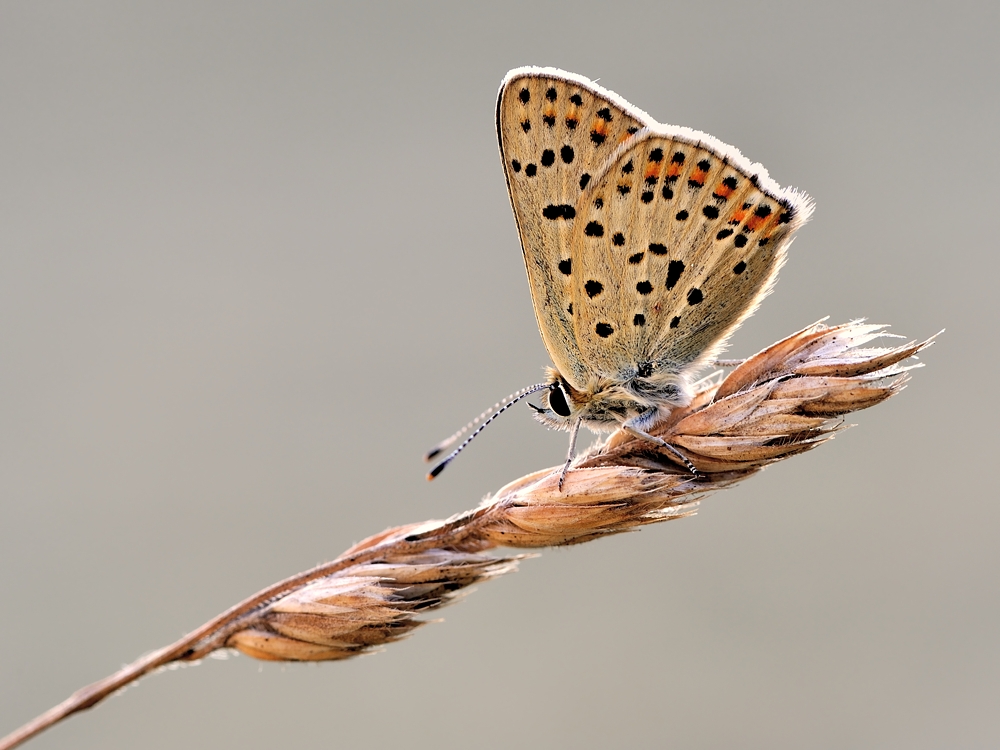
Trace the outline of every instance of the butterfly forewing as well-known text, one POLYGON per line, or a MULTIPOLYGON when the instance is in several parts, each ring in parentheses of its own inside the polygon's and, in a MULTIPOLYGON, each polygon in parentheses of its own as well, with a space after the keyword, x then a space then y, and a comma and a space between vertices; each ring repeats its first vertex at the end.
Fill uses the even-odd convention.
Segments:
POLYGON ((581 194, 589 186, 616 149, 653 121, 640 111, 583 78, 552 69, 527 68, 510 72, 501 87, 497 108, 497 125, 501 152, 511 200, 520 235, 536 317, 543 340, 558 370, 577 387, 582 386, 593 368, 580 353, 575 335, 572 281, 576 274, 571 244, 581 194))
POLYGON ((690 137, 694 132, 654 125, 623 145, 581 194, 569 243, 572 250, 571 300, 574 306, 574 335, 580 355, 592 372, 622 382, 651 365, 676 373, 717 354, 729 334, 754 310, 773 282, 792 232, 806 219, 810 206, 803 197, 791 191, 765 190, 760 183, 771 183, 731 147, 690 137))

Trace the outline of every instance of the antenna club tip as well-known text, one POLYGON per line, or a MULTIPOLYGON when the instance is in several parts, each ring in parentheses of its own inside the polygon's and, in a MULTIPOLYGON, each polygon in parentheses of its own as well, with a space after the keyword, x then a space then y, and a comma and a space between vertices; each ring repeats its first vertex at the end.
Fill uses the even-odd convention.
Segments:
POLYGON ((444 469, 447 464, 446 463, 442 463, 432 469, 427 475, 427 480, 430 481, 437 477, 444 469))

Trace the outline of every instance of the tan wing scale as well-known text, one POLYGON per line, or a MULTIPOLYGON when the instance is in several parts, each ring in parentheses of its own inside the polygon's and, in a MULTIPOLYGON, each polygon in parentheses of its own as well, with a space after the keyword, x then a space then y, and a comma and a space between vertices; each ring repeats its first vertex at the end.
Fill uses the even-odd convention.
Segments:
POLYGON ((501 155, 520 237, 537 321, 544 343, 557 368, 576 387, 583 386, 591 369, 579 352, 574 331, 570 280, 573 274, 570 240, 576 220, 575 214, 579 196, 621 144, 632 139, 637 130, 654 123, 647 115, 586 79, 554 69, 524 68, 509 72, 500 89, 497 107, 497 124, 501 155))

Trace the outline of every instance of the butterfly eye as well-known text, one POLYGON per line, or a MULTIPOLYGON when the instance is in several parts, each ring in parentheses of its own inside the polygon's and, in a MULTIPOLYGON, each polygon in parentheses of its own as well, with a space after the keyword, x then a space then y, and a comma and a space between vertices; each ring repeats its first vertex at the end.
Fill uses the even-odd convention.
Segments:
POLYGON ((570 417, 571 411, 562 388, 560 384, 553 384, 548 396, 549 405, 556 414, 563 417, 570 417))

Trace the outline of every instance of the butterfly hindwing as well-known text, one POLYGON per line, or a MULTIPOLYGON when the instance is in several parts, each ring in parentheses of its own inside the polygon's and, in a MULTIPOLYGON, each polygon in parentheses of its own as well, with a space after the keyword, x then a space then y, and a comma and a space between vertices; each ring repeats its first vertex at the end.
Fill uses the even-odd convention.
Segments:
POLYGON ((497 107, 497 125, 501 155, 522 245, 536 317, 544 343, 558 370, 577 387, 585 382, 591 370, 578 349, 574 330, 571 285, 574 261, 570 248, 579 198, 619 146, 632 138, 640 129, 654 123, 647 115, 582 77, 554 69, 524 68, 510 72, 500 88, 497 107))
POLYGON ((695 131, 654 125, 623 145, 582 193, 576 207, 576 221, 570 241, 573 268, 572 291, 574 335, 580 355, 593 373, 618 381, 627 380, 649 365, 677 373, 716 355, 731 332, 751 314, 773 284, 792 233, 808 216, 811 206, 802 195, 776 187, 758 165, 751 165, 734 149, 695 131))

